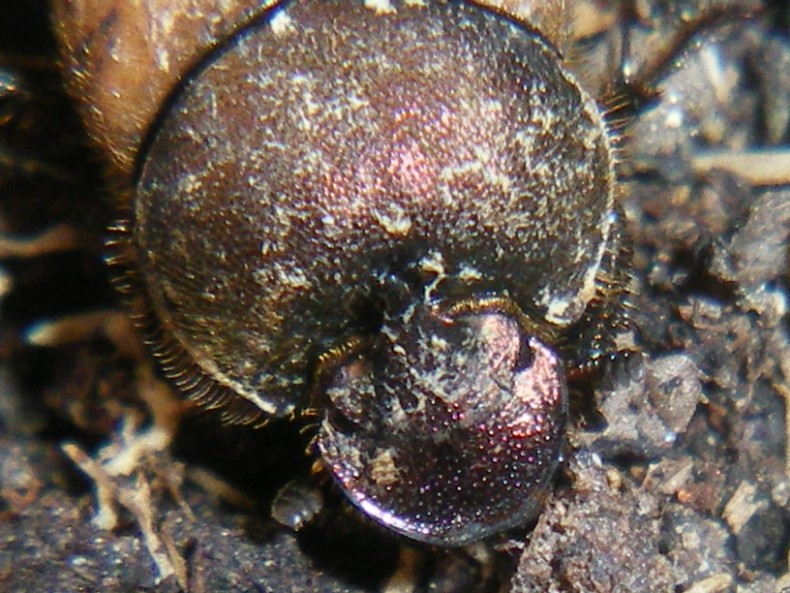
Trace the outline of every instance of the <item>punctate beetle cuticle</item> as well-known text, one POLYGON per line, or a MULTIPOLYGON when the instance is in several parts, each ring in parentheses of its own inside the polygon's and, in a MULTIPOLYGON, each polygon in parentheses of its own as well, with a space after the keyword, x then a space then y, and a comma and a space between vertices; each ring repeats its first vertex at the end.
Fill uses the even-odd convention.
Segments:
POLYGON ((139 152, 128 218, 117 225, 113 261, 125 270, 122 283, 166 373, 187 395, 210 407, 223 407, 230 421, 251 422, 319 410, 316 447, 324 466, 352 503, 376 521, 410 538, 438 545, 459 546, 523 523, 539 510, 559 456, 567 410, 566 367, 576 368, 613 345, 607 329, 615 326, 624 279, 609 132, 594 99, 579 84, 548 36, 529 23, 472 2, 363 2, 305 0, 279 3, 210 52, 171 95, 139 152))

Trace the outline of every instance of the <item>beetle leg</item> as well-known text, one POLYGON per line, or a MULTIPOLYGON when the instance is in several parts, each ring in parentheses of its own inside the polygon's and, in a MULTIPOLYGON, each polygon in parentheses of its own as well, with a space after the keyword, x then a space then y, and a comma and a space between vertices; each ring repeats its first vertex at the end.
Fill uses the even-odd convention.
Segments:
POLYGON ((621 354, 635 350, 633 335, 635 328, 630 318, 631 303, 629 297, 633 293, 631 268, 632 250, 631 243, 624 229, 623 214, 617 207, 611 238, 604 253, 596 280, 596 292, 580 320, 562 337, 560 346, 568 365, 568 373, 571 379, 587 374, 597 369, 603 361, 611 360, 621 354))

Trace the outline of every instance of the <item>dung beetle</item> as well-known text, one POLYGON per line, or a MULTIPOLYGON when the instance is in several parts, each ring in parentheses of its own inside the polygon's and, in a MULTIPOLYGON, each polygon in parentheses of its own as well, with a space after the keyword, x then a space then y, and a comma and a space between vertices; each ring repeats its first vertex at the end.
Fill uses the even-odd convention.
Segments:
POLYGON ((179 49, 198 17, 187 11, 164 17, 149 29, 174 38, 170 47, 141 48, 122 24, 133 6, 106 15, 94 6, 82 11, 64 0, 54 6, 77 94, 99 97, 86 112, 87 127, 109 153, 124 213, 113 229, 110 261, 119 272, 119 284, 165 373, 183 393, 207 407, 221 408, 229 422, 262 422, 275 417, 316 417, 315 449, 323 466, 351 502, 371 518, 409 538, 439 546, 461 546, 524 523, 539 511, 560 455, 567 412, 566 375, 584 369, 614 349, 614 336, 624 324, 621 297, 627 289, 627 255, 616 205, 612 139, 597 104, 563 62, 563 2, 503 4, 432 0, 304 0, 202 7, 209 11, 233 10, 200 29, 189 50, 179 49), (141 89, 141 67, 129 67, 125 51, 149 57, 163 78, 141 89))

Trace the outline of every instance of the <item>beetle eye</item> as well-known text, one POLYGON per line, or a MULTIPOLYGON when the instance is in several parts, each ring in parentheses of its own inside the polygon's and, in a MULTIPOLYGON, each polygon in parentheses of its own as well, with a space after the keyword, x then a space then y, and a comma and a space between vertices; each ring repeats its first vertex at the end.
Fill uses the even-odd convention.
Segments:
POLYGON ((326 389, 326 396, 330 403, 329 412, 333 426, 337 429, 344 430, 355 430, 365 425, 367 420, 366 412, 370 399, 377 397, 370 366, 364 358, 359 358, 344 365, 337 370, 333 383, 326 389))
POLYGON ((506 314, 485 312, 451 319, 443 318, 424 306, 404 319, 390 320, 383 329, 378 342, 367 354, 339 367, 328 390, 331 406, 319 432, 319 446, 326 466, 354 504, 381 523, 414 539, 444 545, 461 545, 524 522, 539 508, 546 484, 555 466, 565 416, 566 398, 561 366, 555 354, 538 340, 526 335, 517 320, 506 314))

